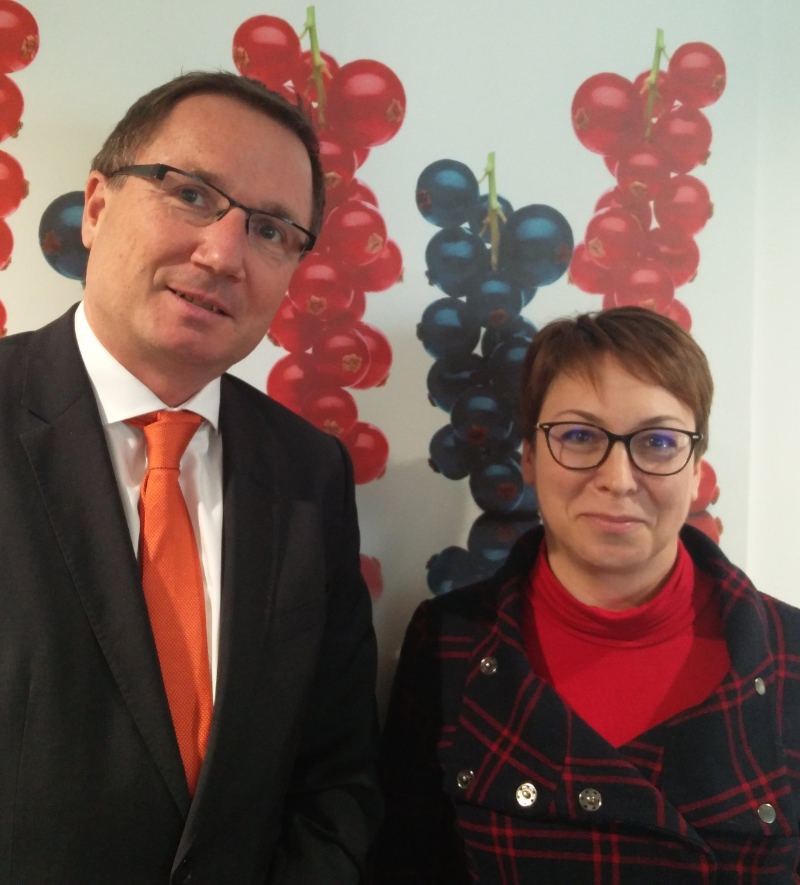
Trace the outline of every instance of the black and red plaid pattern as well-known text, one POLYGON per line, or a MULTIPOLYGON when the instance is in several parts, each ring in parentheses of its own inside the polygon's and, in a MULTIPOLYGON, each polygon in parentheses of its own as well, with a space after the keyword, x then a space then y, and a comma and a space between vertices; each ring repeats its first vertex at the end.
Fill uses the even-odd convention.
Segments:
POLYGON ((783 885, 799 883, 800 751, 800 611, 759 593, 705 536, 687 526, 681 536, 696 565, 714 579, 732 667, 720 687, 702 702, 615 749, 564 704, 554 689, 531 672, 520 629, 524 580, 540 548, 541 529, 524 536, 494 580, 422 603, 409 626, 393 690, 384 740, 387 817, 373 854, 373 882, 418 885, 477 883, 504 885, 712 885, 783 885), (536 800, 527 806, 517 800, 522 785, 535 786, 536 800), (602 797, 599 807, 587 800, 587 790, 602 797))

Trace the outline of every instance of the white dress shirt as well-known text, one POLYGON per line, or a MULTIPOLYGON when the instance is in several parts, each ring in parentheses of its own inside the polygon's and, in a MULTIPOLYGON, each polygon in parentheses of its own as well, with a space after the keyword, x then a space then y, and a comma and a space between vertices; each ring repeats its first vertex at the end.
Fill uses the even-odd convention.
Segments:
POLYGON ((90 327, 81 302, 75 314, 75 331, 79 350, 89 376, 98 405, 134 550, 138 557, 140 525, 138 509, 141 483, 147 468, 146 445, 143 430, 125 425, 125 420, 157 410, 191 410, 204 419, 189 443, 180 463, 180 482, 197 542, 203 580, 212 693, 216 688, 221 590, 222 504, 222 442, 218 427, 220 396, 220 378, 215 379, 183 404, 171 409, 114 358, 100 342, 90 327))

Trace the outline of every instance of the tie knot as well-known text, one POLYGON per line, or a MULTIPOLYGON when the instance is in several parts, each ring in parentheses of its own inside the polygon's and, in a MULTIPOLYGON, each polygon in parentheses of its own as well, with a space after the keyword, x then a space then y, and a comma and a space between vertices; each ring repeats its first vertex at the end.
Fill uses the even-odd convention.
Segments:
POLYGON ((148 469, 179 469, 181 459, 190 441, 203 419, 200 415, 187 410, 175 411, 160 410, 127 420, 126 424, 140 428, 144 431, 147 447, 148 469))

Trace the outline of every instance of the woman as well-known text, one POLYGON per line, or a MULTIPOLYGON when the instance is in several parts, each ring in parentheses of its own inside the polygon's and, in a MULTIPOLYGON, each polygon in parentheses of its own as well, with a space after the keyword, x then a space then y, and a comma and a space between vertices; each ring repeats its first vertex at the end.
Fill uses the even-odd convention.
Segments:
POLYGON ((543 526, 523 537, 492 580, 422 603, 408 629, 392 695, 385 736, 386 822, 373 854, 375 883, 531 883, 535 885, 641 885, 645 883, 755 883, 769 885, 798 882, 800 791, 800 611, 759 593, 710 540, 684 523, 699 483, 713 388, 706 359, 694 340, 670 320, 639 308, 622 308, 549 324, 535 337, 527 356, 523 385, 523 473, 537 493, 543 526))

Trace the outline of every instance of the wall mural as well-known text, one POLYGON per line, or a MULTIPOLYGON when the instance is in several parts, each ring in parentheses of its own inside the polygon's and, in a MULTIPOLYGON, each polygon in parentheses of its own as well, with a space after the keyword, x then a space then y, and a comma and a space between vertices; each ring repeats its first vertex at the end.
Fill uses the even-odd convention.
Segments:
MULTIPOLYGON (((14 81, 8 75, 23 69, 33 61, 39 48, 39 32, 37 22, 27 9, 13 0, 0 0, 0 142, 17 137, 22 126, 21 120, 24 108, 22 93, 14 81)), ((16 210, 28 192, 28 183, 24 177, 22 168, 12 155, 0 149, 0 272, 9 266, 14 244, 13 235, 6 218, 16 210)), ((0 300, 0 337, 6 334, 6 308, 0 300)))
MULTIPOLYGON (((422 170, 416 185, 416 205, 424 219, 439 228, 425 248, 426 280, 444 295, 426 306, 416 336, 433 362, 427 377, 428 399, 450 418, 430 439, 429 466, 445 480, 468 480, 471 497, 483 513, 472 523, 465 548, 450 545, 427 561, 427 585, 435 595, 486 577, 503 564, 514 541, 539 520, 534 490, 524 485, 520 468, 519 394, 524 353, 537 328, 523 313, 541 288, 555 282, 568 270, 568 281, 582 291, 602 297, 601 308, 638 304, 665 314, 690 331, 690 308, 674 295, 697 275, 701 253, 695 240, 713 214, 710 194, 696 172, 708 160, 713 130, 703 110, 720 99, 726 84, 725 62, 717 50, 703 42, 686 43, 667 56, 663 31, 658 30, 652 66, 631 80, 616 73, 596 73, 578 87, 571 105, 572 128, 583 147, 601 156, 615 183, 597 199, 583 239, 575 245, 571 226, 561 211, 535 203, 518 209, 498 193, 496 155, 490 153, 481 181, 463 161, 440 158, 422 170)), ((390 456, 385 432, 363 420, 351 391, 378 388, 387 383, 393 350, 385 333, 363 321, 370 295, 388 291, 403 278, 403 255, 388 233, 374 190, 355 175, 373 150, 395 137, 406 116, 406 95, 398 75, 378 60, 360 59, 341 65, 320 47, 314 7, 310 7, 300 35, 287 21, 267 14, 250 17, 235 30, 232 59, 239 73, 257 79, 303 108, 318 134, 326 188, 325 226, 314 250, 301 264, 270 328, 269 341, 285 352, 267 373, 266 392, 321 429, 340 438, 351 454, 357 485, 381 479, 390 456)), ((0 140, 17 134, 22 110, 21 93, 6 75, 30 63, 39 45, 34 17, 13 0, 0 0, 0 140)), ((49 265, 66 278, 84 280, 88 254, 79 237, 84 193, 73 190, 54 199, 40 218, 39 243, 49 265)), ((719 542, 722 521, 708 509, 719 497, 716 472, 704 459, 700 489, 688 521, 719 542)), ((0 150, 0 219, 15 211, 26 189, 19 163, 0 150)), ((383 591, 383 575, 379 559, 362 554, 362 570, 374 599, 383 591)), ((8 224, 0 220, 0 268, 9 261, 13 242, 8 224)), ((5 311, 0 302, 0 327, 5 330, 5 311)))

